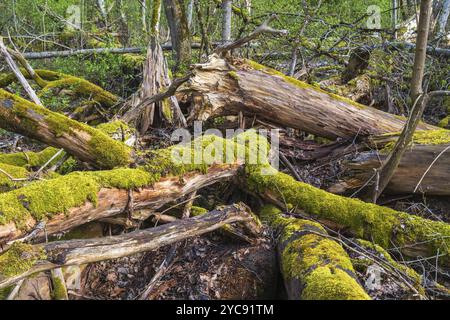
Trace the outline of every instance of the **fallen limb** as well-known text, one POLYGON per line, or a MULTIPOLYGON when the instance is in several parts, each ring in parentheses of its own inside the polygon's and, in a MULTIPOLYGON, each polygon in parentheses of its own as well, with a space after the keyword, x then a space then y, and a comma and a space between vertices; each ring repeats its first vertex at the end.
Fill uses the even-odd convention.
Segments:
POLYGON ((326 237, 327 233, 320 224, 311 221, 292 218, 283 217, 280 210, 272 206, 265 206, 260 213, 261 219, 280 232, 280 238, 278 242, 278 251, 280 267, 289 299, 294 300, 369 300, 370 298, 358 282, 350 259, 344 249, 336 242, 326 237))
POLYGON ((21 134, 38 140, 54 147, 62 148, 74 156, 81 160, 92 164, 100 168, 112 168, 118 166, 124 166, 131 162, 131 151, 128 147, 121 143, 112 139, 102 132, 82 123, 72 120, 61 114, 50 111, 43 107, 35 104, 19 97, 4 90, 0 89, 0 127, 9 131, 21 134))
POLYGON ((332 194, 304 183, 296 181, 291 177, 273 169, 273 174, 262 174, 261 168, 248 168, 247 185, 250 190, 258 193, 266 199, 278 205, 300 213, 305 213, 318 220, 331 228, 371 241, 387 249, 395 248, 405 256, 412 257, 422 257, 439 256, 439 265, 446 267, 450 267, 450 224, 430 220, 373 204, 356 199, 347 198, 332 194))
POLYGON ((5 45, 4 44, 3 39, 0 35, 0 52, 3 56, 7 63, 17 79, 23 87, 26 92, 33 102, 39 105, 41 105, 41 103, 35 92, 28 83, 15 62, 12 58, 5 45))
POLYGON ((0 289, 8 286, 36 272, 72 265, 78 265, 123 257, 146 251, 152 250, 195 236, 210 232, 222 227, 226 224, 238 222, 247 223, 254 218, 239 206, 232 205, 220 210, 216 210, 201 216, 183 220, 149 229, 137 231, 117 236, 86 240, 74 240, 53 242, 41 245, 31 245, 20 243, 16 243, 7 251, 0 256, 0 289))

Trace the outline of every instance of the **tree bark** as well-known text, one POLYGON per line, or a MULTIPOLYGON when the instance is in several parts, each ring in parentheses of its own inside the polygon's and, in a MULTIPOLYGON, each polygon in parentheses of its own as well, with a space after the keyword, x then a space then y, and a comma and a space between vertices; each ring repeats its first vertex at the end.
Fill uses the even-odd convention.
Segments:
POLYGON ((417 33, 416 44, 416 49, 414 62, 413 73, 411 83, 411 92, 410 97, 411 99, 411 103, 414 103, 419 96, 423 91, 422 87, 425 65, 428 37, 430 29, 430 25, 432 10, 433 0, 422 0, 420 4, 420 13, 417 33))
POLYGON ((186 15, 186 11, 183 0, 164 0, 164 5, 165 11, 170 28, 171 40, 174 51, 173 50, 176 63, 175 71, 184 70, 190 65, 191 59, 191 36, 186 15))
POLYGON ((283 277, 289 300, 370 300, 370 298, 358 282, 355 271, 349 257, 343 248, 337 242, 326 237, 327 233, 321 225, 311 221, 285 217, 280 210, 272 206, 266 206, 260 211, 261 218, 281 234, 277 245, 280 269, 283 277))
MULTIPOLYGON (((209 118, 224 115, 235 115, 242 111, 246 114, 255 115, 263 119, 281 126, 302 130, 313 134, 331 139, 341 138, 352 141, 355 137, 362 138, 369 136, 401 131, 406 120, 370 107, 359 104, 347 99, 324 91, 316 87, 286 76, 277 71, 246 60, 232 63, 213 55, 208 63, 195 66, 194 77, 178 91, 185 94, 202 97, 202 103, 194 108, 188 120, 205 120, 209 118)), ((437 129, 431 125, 420 124, 418 129, 437 129)))
POLYGON ((220 228, 227 224, 239 222, 245 224, 251 222, 254 217, 247 212, 247 208, 236 205, 231 205, 219 210, 215 210, 202 216, 181 220, 168 224, 148 229, 110 237, 85 240, 75 240, 52 242, 46 244, 30 246, 26 245, 14 245, 7 252, 0 256, 0 289, 8 286, 36 272, 58 268, 71 265, 78 265, 123 257, 146 251, 152 250, 192 237, 204 234, 220 228), (17 263, 12 256, 16 257, 22 251, 27 253, 30 260, 28 267, 12 273, 6 272, 12 268, 11 264, 17 263), (17 251, 12 254, 8 254, 11 249, 17 251))
POLYGON ((98 130, 91 127, 70 119, 64 115, 54 112, 0 89, 0 127, 6 130, 24 135, 28 137, 33 138, 54 147, 62 148, 82 161, 88 162, 99 168, 109 169, 119 166, 125 166, 131 162, 131 150, 126 146, 120 142, 114 140, 98 130))
MULTIPOLYGON (((99 184, 94 190, 95 194, 87 194, 77 202, 65 205, 53 205, 49 203, 45 203, 48 207, 45 211, 48 216, 45 226, 45 234, 50 235, 66 231, 88 222, 114 216, 128 209, 136 211, 135 219, 144 219, 139 216, 139 209, 156 210, 168 203, 176 200, 194 191, 234 176, 239 168, 239 164, 233 165, 217 165, 210 168, 207 173, 192 172, 182 176, 183 183, 180 183, 181 176, 163 178, 153 184, 143 185, 132 192, 133 196, 132 208, 128 208, 129 200, 129 188, 116 188, 99 184)), ((64 193, 71 194, 80 194, 85 190, 91 188, 102 175, 125 177, 123 179, 145 180, 146 172, 138 169, 117 169, 105 172, 76 173, 51 180, 45 181, 0 195, 0 208, 16 207, 17 212, 23 212, 22 219, 18 218, 4 223, 0 219, 0 243, 14 240, 24 236, 28 233, 36 230, 35 226, 40 222, 36 217, 36 212, 29 212, 36 206, 41 194, 49 194, 53 197, 64 197, 64 193), (26 203, 18 204, 16 198, 22 195, 28 195, 33 191, 37 198, 30 196, 21 196, 28 199, 26 203)), ((44 237, 44 229, 33 232, 33 238, 38 239, 44 237)), ((130 186, 134 184, 129 180, 130 186)))
POLYGON ((437 36, 439 37, 445 34, 447 24, 450 13, 450 0, 444 0, 442 4, 442 10, 440 15, 439 16, 437 24, 437 36))

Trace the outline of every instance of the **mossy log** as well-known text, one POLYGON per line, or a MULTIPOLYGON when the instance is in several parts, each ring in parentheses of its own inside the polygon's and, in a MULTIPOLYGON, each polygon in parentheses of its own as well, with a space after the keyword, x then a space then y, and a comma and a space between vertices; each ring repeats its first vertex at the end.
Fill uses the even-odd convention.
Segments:
POLYGON ((125 166, 131 162, 131 150, 126 146, 120 142, 112 139, 102 132, 82 123, 72 120, 61 114, 50 111, 43 107, 21 98, 4 90, 0 89, 0 127, 9 131, 21 134, 28 137, 35 139, 55 147, 62 148, 72 155, 81 160, 90 163, 99 168, 105 169, 109 169, 120 166, 125 166))
MULTIPOLYGON (((260 147, 267 152, 268 148, 267 140, 259 136, 252 130, 239 135, 233 139, 223 139, 213 135, 201 137, 186 145, 182 144, 149 152, 145 165, 135 169, 124 168, 105 171, 76 172, 50 180, 36 182, 21 188, 0 195, 0 240, 8 240, 15 239, 29 232, 39 222, 46 221, 46 233, 51 234, 66 230, 90 221, 107 217, 123 212, 129 202, 129 190, 133 190, 133 209, 157 209, 170 202, 199 189, 235 175, 242 166, 251 150, 261 158, 262 154, 257 151, 260 147), (245 144, 252 137, 256 139, 253 143, 245 144), (225 155, 224 150, 231 151, 225 155)), ((265 163, 266 158, 258 160, 265 163)))
MULTIPOLYGON (((70 90, 79 96, 91 99, 105 107, 111 107, 119 102, 119 97, 84 79, 70 75, 49 70, 41 69, 33 70, 35 74, 30 74, 26 69, 22 68, 21 69, 22 74, 28 79, 34 80, 42 89, 39 93, 40 96, 51 94, 54 90, 59 91, 63 89, 70 90)), ((4 88, 17 80, 14 74, 10 73, 0 74, 0 87, 4 88)))
POLYGON ((328 238, 325 229, 318 223, 306 220, 284 217, 278 208, 271 206, 265 206, 260 213, 261 219, 280 232, 278 243, 279 264, 289 299, 294 300, 369 300, 370 298, 358 282, 351 260, 343 248, 335 241, 328 238))
MULTIPOLYGON (((212 117, 239 113, 241 111, 246 114, 255 115, 272 123, 305 131, 323 137, 331 139, 341 138, 353 140, 356 135, 360 138, 367 136, 401 131, 406 119, 366 106, 357 103, 351 100, 322 90, 318 87, 313 86, 284 75, 280 72, 248 60, 241 60, 227 61, 212 54, 208 63, 196 65, 194 69, 194 76, 178 91, 182 94, 201 97, 203 101, 195 107, 191 115, 190 120, 198 119, 203 120, 212 117)), ((431 129, 436 128, 426 124, 420 124, 418 129, 431 129)))
MULTIPOLYGON (((226 179, 236 175, 240 164, 233 165, 221 165, 211 166, 206 173, 196 172, 187 173, 182 176, 175 176, 159 179, 159 175, 155 176, 141 169, 117 169, 109 171, 87 172, 77 172, 51 180, 36 182, 25 187, 5 193, 0 194, 0 242, 7 242, 18 238, 32 231, 39 222, 46 221, 45 234, 50 235, 68 230, 91 221, 113 216, 123 212, 128 208, 129 198, 129 190, 133 190, 133 210, 148 209, 155 210, 192 192, 204 187, 226 179)), ((44 237, 44 230, 40 230, 33 235, 38 239, 44 237)))
POLYGON ((148 229, 115 236, 85 240, 73 240, 52 242, 39 245, 31 245, 16 242, 5 252, 0 257, 0 289, 9 286, 15 282, 34 273, 71 265, 78 265, 123 257, 141 252, 153 250, 191 237, 207 233, 220 228, 227 224, 239 222, 244 224, 252 221, 253 217, 247 212, 247 208, 237 205, 232 205, 197 217, 180 220, 172 223, 148 229))
MULTIPOLYGON (((58 149, 51 147, 49 147, 37 152, 30 151, 13 153, 4 154, 0 154, 0 163, 18 167, 26 168, 30 168, 39 167, 43 165, 53 157, 57 153, 58 149)), ((59 159, 57 158, 54 160, 56 161, 59 159)))
MULTIPOLYGON (((408 147, 387 187, 386 191, 391 194, 404 194, 417 193, 431 195, 450 195, 450 180, 448 176, 450 172, 450 157, 447 155, 450 148, 450 130, 441 129, 439 130, 433 130, 419 131, 414 135, 413 142, 410 147, 408 147)), ((378 169, 388 156, 398 134, 390 134, 372 138, 370 143, 373 148, 369 151, 365 151, 347 156, 342 163, 341 180, 330 188, 329 191, 343 194, 353 193, 358 190, 370 180, 374 175, 374 169, 378 169)))
POLYGON ((0 193, 7 191, 13 188, 19 187, 23 184, 22 180, 28 178, 29 174, 28 170, 22 167, 16 166, 11 165, 0 162, 0 193))
POLYGON ((333 229, 360 238, 372 241, 386 249, 394 249, 400 251, 403 256, 415 258, 422 257, 426 258, 439 256, 438 263, 445 268, 450 267, 450 224, 426 219, 370 203, 366 203, 360 200, 335 195, 296 180, 290 176, 273 169, 273 174, 267 174, 267 169, 262 175, 261 168, 255 168, 247 167, 247 186, 250 190, 259 194, 266 199, 282 207, 286 207, 301 214, 307 214, 333 229))

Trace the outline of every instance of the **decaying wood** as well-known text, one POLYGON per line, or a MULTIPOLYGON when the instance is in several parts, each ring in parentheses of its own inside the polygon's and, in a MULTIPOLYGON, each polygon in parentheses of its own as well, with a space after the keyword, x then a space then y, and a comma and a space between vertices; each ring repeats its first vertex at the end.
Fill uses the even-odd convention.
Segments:
MULTIPOLYGON (((227 61, 216 55, 212 55, 208 63, 196 65, 193 77, 178 90, 185 94, 202 97, 202 104, 193 109, 190 119, 202 120, 223 115, 237 114, 241 111, 248 115, 256 115, 260 118, 279 125, 305 131, 320 136, 332 139, 340 138, 353 140, 356 136, 360 138, 371 135, 377 135, 390 132, 398 132, 402 130, 405 120, 395 116, 367 106, 361 105, 345 98, 334 95, 286 76, 274 70, 261 66, 249 61, 227 61)), ((431 125, 421 124, 418 129, 434 129, 431 125)))
POLYGON ((0 52, 3 56, 7 62, 7 63, 14 74, 25 90, 29 96, 33 101, 35 103, 39 105, 43 105, 42 104, 40 100, 25 78, 12 58, 8 50, 3 41, 3 37, 0 37, 0 52))
POLYGON ((304 183, 296 181, 291 176, 275 171, 269 176, 262 174, 260 169, 250 171, 246 180, 248 189, 253 192, 257 192, 263 198, 281 207, 287 207, 300 214, 310 216, 333 229, 353 236, 371 241, 387 249, 394 249, 405 257, 439 257, 438 264, 446 268, 450 267, 450 225, 444 222, 434 221, 394 210, 390 208, 379 206, 356 199, 347 198, 332 194, 304 183))
MULTIPOLYGON (((422 117, 424 110, 428 104, 429 101, 435 96, 443 95, 446 92, 442 92, 434 91, 436 92, 431 92, 422 96, 417 97, 409 116, 408 120, 397 140, 392 150, 380 168, 376 173, 376 184, 372 180, 361 192, 361 198, 367 201, 376 202, 378 198, 386 188, 396 171, 406 150, 411 143, 416 129, 422 117)), ((445 94, 450 95, 450 91, 445 94)))
MULTIPOLYGON (((182 183, 179 177, 167 177, 162 179, 151 186, 139 189, 133 191, 133 209, 137 211, 141 209, 150 209, 155 210, 170 202, 178 199, 199 189, 234 176, 240 167, 239 163, 232 165, 216 165, 211 167, 206 174, 194 172, 183 175, 182 183)), ((129 199, 129 190, 121 189, 102 188, 97 195, 97 204, 88 201, 82 206, 69 209, 68 212, 57 214, 47 221, 45 230, 39 230, 33 237, 38 238, 69 230, 75 227, 86 223, 92 221, 114 216, 122 212, 127 206, 129 199)), ((38 222, 31 218, 27 222, 27 228, 21 228, 14 223, 10 223, 5 225, 0 225, 0 241, 10 241, 23 236, 33 228, 38 222)), ((46 188, 44 181, 42 188, 46 188)))
POLYGON ((215 210, 207 214, 197 217, 180 220, 176 222, 144 230, 137 231, 117 236, 86 240, 77 240, 61 241, 38 245, 34 245, 33 248, 36 252, 44 252, 46 259, 37 261, 30 269, 22 273, 8 277, 0 276, 0 288, 6 287, 36 272, 41 271, 54 269, 60 267, 72 265, 78 265, 123 257, 146 251, 152 250, 195 236, 201 235, 215 230, 222 227, 227 224, 239 222, 245 224, 254 218, 247 213, 246 209, 238 205, 232 205, 219 210, 215 210))
POLYGON ((82 124, 63 115, 52 111, 19 97, 0 88, 0 127, 9 131, 21 134, 28 137, 33 138, 54 147, 62 148, 79 159, 92 164, 99 168, 104 168, 106 169, 125 165, 131 162, 131 151, 123 144, 114 140, 98 130, 82 124))
POLYGON ((326 237, 327 233, 320 224, 310 221, 293 218, 283 217, 280 210, 271 206, 267 206, 262 209, 260 215, 264 220, 281 234, 277 245, 280 267, 289 300, 369 300, 370 298, 358 282, 355 271, 349 257, 340 244, 326 237))
MULTIPOLYGON (((429 195, 441 195, 446 196, 450 194, 450 157, 446 156, 442 156, 434 162, 437 156, 448 148, 450 144, 444 144, 440 145, 416 145, 407 149, 385 190, 391 194, 402 194, 421 193, 429 195)), ((342 164, 343 168, 341 172, 341 181, 330 188, 329 191, 335 193, 359 195, 359 189, 365 185, 374 176, 374 170, 379 168, 384 160, 387 158, 387 154, 372 150, 363 152, 347 157, 342 164)))

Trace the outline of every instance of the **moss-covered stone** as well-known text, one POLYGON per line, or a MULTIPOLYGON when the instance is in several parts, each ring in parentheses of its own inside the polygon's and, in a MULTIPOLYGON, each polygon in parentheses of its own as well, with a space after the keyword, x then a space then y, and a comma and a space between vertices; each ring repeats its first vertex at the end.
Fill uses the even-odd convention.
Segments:
POLYGON ((320 224, 305 220, 283 217, 281 211, 273 206, 265 206, 260 213, 261 220, 267 223, 281 232, 278 246, 282 273, 291 298, 297 298, 307 300, 366 300, 370 299, 358 282, 350 259, 344 249, 336 242, 326 237, 326 232, 320 224))
POLYGON ((395 246, 410 253, 416 248, 420 254, 427 254, 434 257, 438 252, 442 255, 438 261, 443 265, 448 265, 450 260, 449 252, 450 244, 450 225, 442 222, 433 221, 388 208, 369 203, 356 199, 348 198, 332 194, 304 183, 297 181, 290 176, 272 169, 272 175, 261 174, 261 168, 255 167, 247 167, 248 183, 250 190, 268 195, 285 203, 292 208, 302 210, 318 219, 331 221, 335 225, 359 238, 368 239, 385 248, 395 246))
POLYGON ((0 274, 6 277, 11 277, 25 272, 28 270, 39 260, 45 259, 45 255, 42 249, 37 249, 30 244, 26 244, 19 242, 15 242, 7 251, 0 255, 0 274))

